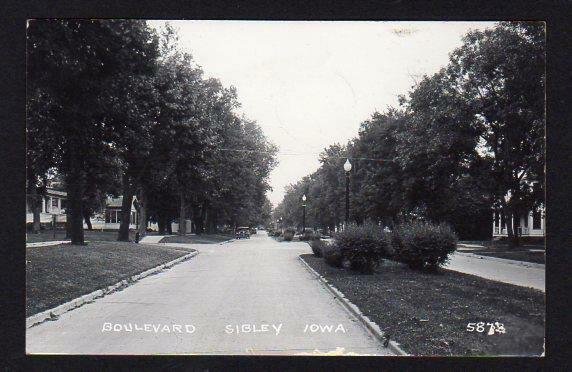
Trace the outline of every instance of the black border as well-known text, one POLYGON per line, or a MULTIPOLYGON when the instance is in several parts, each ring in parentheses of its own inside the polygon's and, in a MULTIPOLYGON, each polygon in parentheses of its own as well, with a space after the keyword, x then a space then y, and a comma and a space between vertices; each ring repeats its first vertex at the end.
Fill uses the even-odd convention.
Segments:
POLYGON ((0 174, 2 178, 0 225, 0 247, 3 253, 0 287, 2 291, 2 340, 5 366, 10 369, 151 369, 191 367, 202 370, 237 369, 247 370, 256 369, 290 370, 309 369, 345 370, 390 368, 395 369, 426 369, 427 362, 436 368, 516 369, 521 370, 551 368, 566 365, 569 353, 568 328, 570 321, 570 277, 572 241, 572 212, 567 191, 572 189, 571 158, 572 131, 568 129, 571 116, 570 92, 572 85, 568 60, 572 37, 569 24, 572 0, 536 1, 492 0, 470 1, 451 1, 392 0, 355 2, 350 0, 297 3, 283 0, 260 2, 201 1, 79 1, 53 2, 39 1, 4 1, 0 30, 2 51, 0 81, 2 92, 0 119, 2 124, 0 152, 0 174), (25 148, 25 21, 29 18, 111 18, 298 20, 456 20, 472 21, 499 20, 543 20, 547 22, 548 59, 547 72, 547 282, 547 358, 420 358, 286 357, 166 357, 97 356, 93 357, 59 356, 25 356, 25 314, 24 307, 25 272, 24 225, 18 222, 24 219, 25 148))

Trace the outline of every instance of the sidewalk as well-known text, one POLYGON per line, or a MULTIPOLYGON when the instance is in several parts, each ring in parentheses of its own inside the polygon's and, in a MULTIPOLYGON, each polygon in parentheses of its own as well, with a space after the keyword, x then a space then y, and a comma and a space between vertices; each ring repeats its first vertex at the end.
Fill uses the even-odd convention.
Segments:
POLYGON ((479 254, 456 252, 450 256, 450 261, 444 268, 464 273, 478 276, 492 280, 537 289, 545 292, 545 265, 478 255, 479 254))
POLYGON ((40 242, 26 243, 26 248, 33 247, 35 247, 52 246, 66 243, 70 243, 70 240, 62 240, 60 241, 46 241, 40 242))
POLYGON ((156 244, 160 242, 163 238, 171 236, 175 236, 173 235, 147 235, 143 237, 139 242, 145 244, 156 244))

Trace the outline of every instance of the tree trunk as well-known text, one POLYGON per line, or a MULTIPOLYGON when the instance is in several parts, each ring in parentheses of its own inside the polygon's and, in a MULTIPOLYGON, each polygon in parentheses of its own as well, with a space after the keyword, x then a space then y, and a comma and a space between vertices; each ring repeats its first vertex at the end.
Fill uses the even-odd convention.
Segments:
POLYGON ((203 233, 205 230, 205 226, 207 222, 208 212, 207 214, 209 204, 207 199, 205 199, 202 204, 200 217, 198 220, 199 223, 197 227, 197 233, 203 233))
POLYGON ((159 232, 160 235, 165 235, 167 227, 166 220, 166 218, 163 212, 159 212, 157 217, 158 221, 157 220, 159 232))
POLYGON ((510 247, 514 247, 515 238, 515 235, 514 230, 512 225, 513 219, 513 215, 509 212, 503 212, 504 214, 504 218, 506 222, 507 232, 509 244, 510 247))
POLYGON ((146 235, 147 221, 147 207, 146 202, 147 204, 145 192, 142 188, 139 194, 139 202, 138 219, 139 223, 138 230, 140 237, 141 238, 145 236, 146 235))
POLYGON ((30 199, 30 207, 32 211, 33 215, 33 233, 38 234, 41 228, 41 220, 40 216, 42 203, 41 204, 42 196, 37 193, 36 187, 33 187, 32 192, 30 199))
POLYGON ((35 233, 39 233, 41 229, 41 220, 40 215, 41 207, 41 203, 37 203, 40 205, 34 208, 33 209, 33 232, 35 233))
POLYGON ((118 241, 130 241, 129 236, 129 229, 131 213, 131 209, 134 195, 133 188, 130 181, 130 177, 126 173, 123 177, 123 195, 121 211, 121 219, 119 231, 118 236, 118 241))
POLYGON ((183 189, 182 188, 179 192, 180 202, 179 220, 179 224, 178 235, 185 235, 186 233, 186 214, 185 201, 183 189))
POLYGON ((70 167, 67 179, 69 210, 69 232, 72 245, 85 245, 83 225, 83 197, 84 189, 82 169, 83 169, 80 152, 75 143, 70 143, 69 163, 70 167))
POLYGON ((165 221, 166 226, 167 234, 172 235, 173 235, 172 226, 172 220, 168 218, 166 218, 165 221))
POLYGON ((206 228, 207 233, 215 233, 216 231, 214 223, 214 212, 210 206, 209 204, 209 206, 206 217, 206 228))
POLYGON ((84 220, 86 224, 89 231, 92 231, 92 225, 90 219, 90 214, 92 213, 88 213, 84 212, 84 220))
POLYGON ((513 221, 515 229, 513 229, 513 236, 509 243, 511 248, 515 248, 520 246, 520 239, 518 231, 518 228, 520 224, 520 216, 517 212, 513 212, 512 217, 513 215, 513 221))
POLYGON ((65 230, 65 238, 66 240, 71 238, 71 229, 70 225, 71 217, 69 210, 69 206, 66 211, 66 215, 65 230))

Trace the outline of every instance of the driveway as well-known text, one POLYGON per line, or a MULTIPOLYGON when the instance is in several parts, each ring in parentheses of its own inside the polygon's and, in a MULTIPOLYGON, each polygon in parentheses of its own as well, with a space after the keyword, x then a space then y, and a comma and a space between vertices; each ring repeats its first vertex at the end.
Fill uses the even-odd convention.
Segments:
POLYGON ((182 245, 197 249, 200 253, 195 257, 159 274, 145 278, 129 287, 64 314, 54 321, 49 321, 26 330, 27 353, 106 354, 301 354, 315 351, 386 355, 391 351, 382 347, 379 341, 369 334, 363 327, 302 265, 298 259, 299 254, 312 252, 306 243, 278 243, 262 232, 249 239, 222 244, 204 245, 182 245))

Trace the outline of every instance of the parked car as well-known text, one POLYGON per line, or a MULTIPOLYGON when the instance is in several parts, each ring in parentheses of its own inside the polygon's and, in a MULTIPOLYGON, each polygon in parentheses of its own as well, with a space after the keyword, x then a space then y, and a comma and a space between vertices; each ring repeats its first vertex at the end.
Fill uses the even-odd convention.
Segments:
POLYGON ((249 231, 251 235, 253 234, 257 234, 257 229, 255 227, 251 227, 249 230, 249 231))
POLYGON ((245 239, 243 238, 249 239, 250 237, 250 231, 249 227, 238 227, 236 230, 235 235, 236 239, 245 239))

